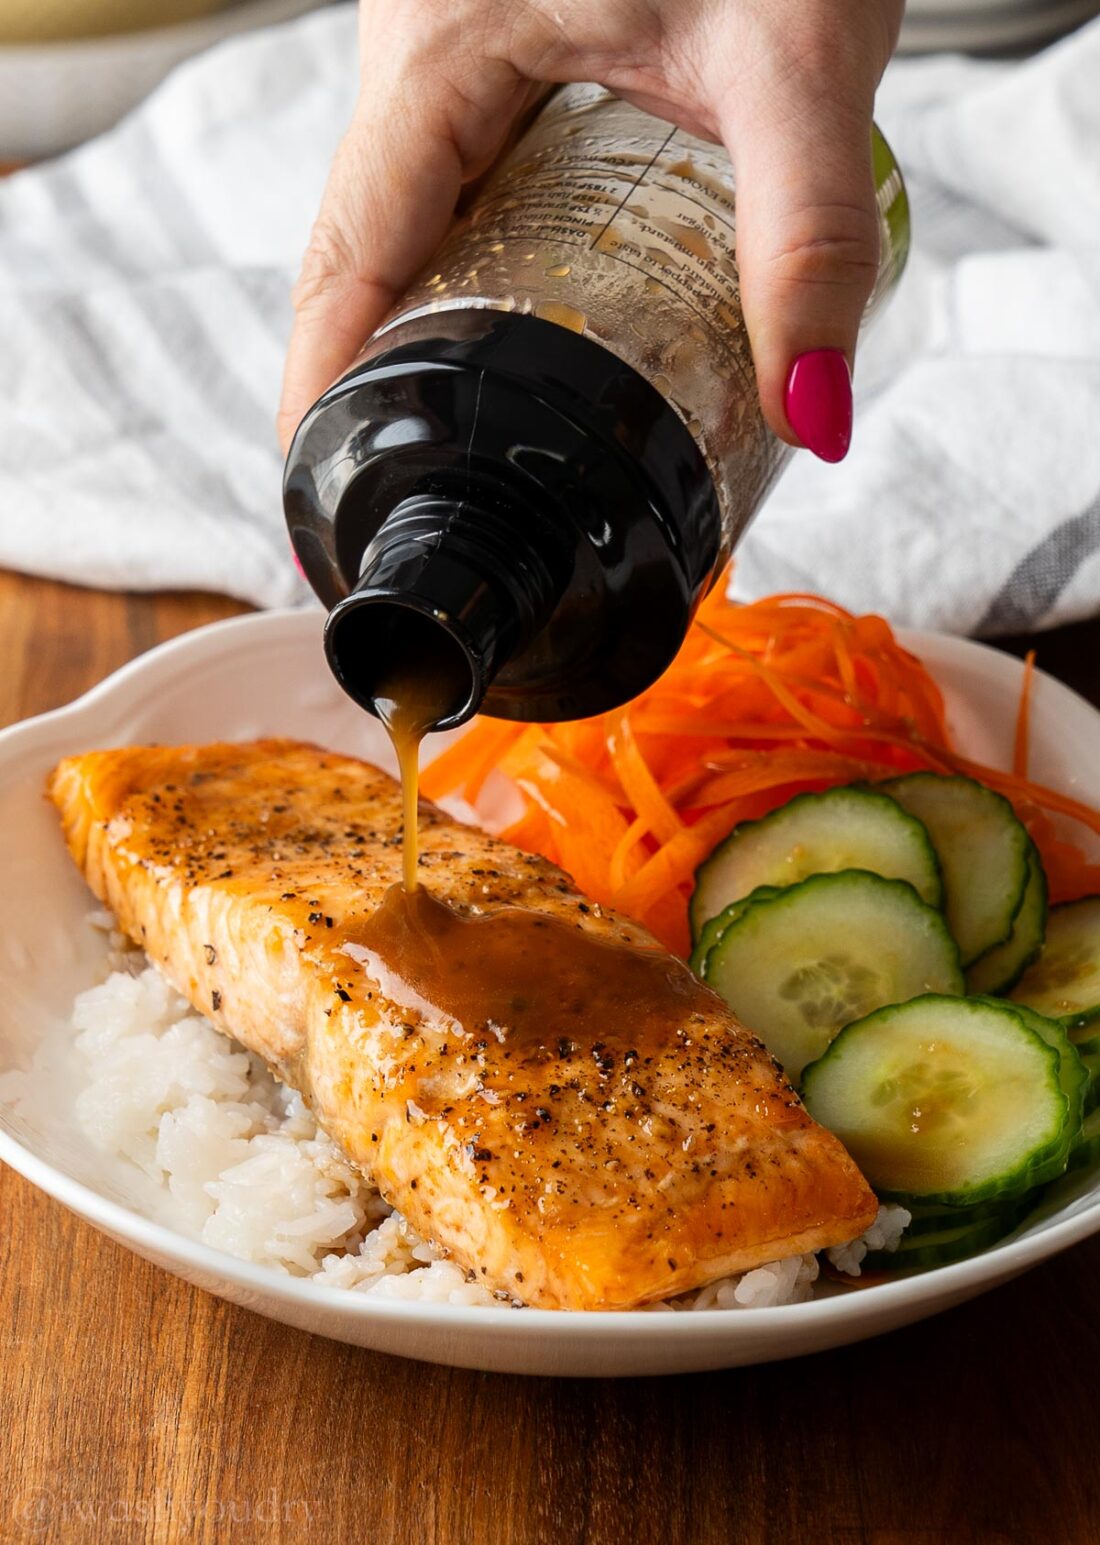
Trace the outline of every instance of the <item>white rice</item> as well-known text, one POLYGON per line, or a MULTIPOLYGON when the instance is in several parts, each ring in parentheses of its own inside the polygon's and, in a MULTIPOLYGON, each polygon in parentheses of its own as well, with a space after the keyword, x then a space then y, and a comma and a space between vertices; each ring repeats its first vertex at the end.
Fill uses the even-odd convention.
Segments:
MULTIPOLYGON (((77 998, 71 1019, 80 1071, 74 1111, 79 1127, 96 1148, 139 1170, 158 1194, 158 1213, 181 1232, 245 1261, 368 1296, 496 1306, 502 1301, 422 1237, 362 1177, 317 1126, 299 1096, 277 1082, 261 1061, 216 1030, 117 934, 112 935, 111 975, 77 998)), ((650 1308, 662 1311, 762 1307, 801 1302, 813 1296, 819 1261, 810 1254, 776 1261, 650 1308)), ((827 1253, 835 1269, 857 1276, 867 1249, 893 1249, 910 1217, 903 1209, 884 1207, 864 1237, 827 1253)), ((45 1047, 38 1068, 4 1079, 0 1097, 32 1100, 37 1074, 56 1063, 57 1047, 45 1047)), ((108 915, 96 914, 97 926, 110 926, 108 915)))
POLYGON ((902 1206, 895 1204, 881 1205, 876 1219, 864 1234, 846 1244, 829 1249, 826 1253, 832 1266, 839 1272, 856 1277, 860 1277, 862 1264, 869 1251, 892 1251, 896 1250, 904 1232, 912 1220, 911 1214, 902 1206))

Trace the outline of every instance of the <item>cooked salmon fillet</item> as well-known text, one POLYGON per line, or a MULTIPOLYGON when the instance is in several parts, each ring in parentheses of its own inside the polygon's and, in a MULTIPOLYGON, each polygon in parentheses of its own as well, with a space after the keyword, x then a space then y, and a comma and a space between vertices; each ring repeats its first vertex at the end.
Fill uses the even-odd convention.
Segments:
POLYGON ((400 897, 401 799, 398 784, 370 765, 292 740, 109 750, 68 758, 48 781, 70 851, 95 894, 192 1004, 300 1091, 321 1126, 416 1228, 487 1285, 530 1305, 584 1310, 626 1308, 666 1298, 766 1261, 851 1240, 874 1220, 876 1200, 840 1142, 812 1121, 774 1062, 717 997, 636 924, 586 901, 556 867, 421 805, 422 906, 446 903, 401 972, 385 956, 377 928, 400 897), (509 950, 516 950, 514 980, 476 1015, 479 970, 508 974, 509 950))

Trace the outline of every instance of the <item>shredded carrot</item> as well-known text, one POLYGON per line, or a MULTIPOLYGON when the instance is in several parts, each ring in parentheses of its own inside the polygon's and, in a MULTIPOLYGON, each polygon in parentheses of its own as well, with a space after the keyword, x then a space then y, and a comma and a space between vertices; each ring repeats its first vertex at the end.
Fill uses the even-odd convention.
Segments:
POLYGON ((505 721, 486 719, 479 721, 477 743, 472 745, 469 733, 455 741, 436 756, 422 774, 420 787, 427 797, 437 798, 461 784, 464 796, 471 804, 475 803, 487 778, 500 756, 523 733, 523 726, 505 721))
POLYGON ((625 884, 629 874, 635 872, 644 860, 645 854, 639 857, 639 849, 648 830, 647 822, 639 815, 626 831, 614 850, 609 869, 608 884, 613 894, 625 884))
POLYGON ((670 843, 684 828, 682 821, 664 795, 638 744, 627 713, 623 713, 612 730, 607 742, 612 765, 619 779, 623 791, 638 814, 661 842, 670 843))
POLYGON ((737 823, 759 817, 801 791, 926 769, 974 776, 1009 797, 1044 858, 1052 899, 1065 900, 1100 890, 1100 863, 1073 840, 1073 825, 1100 836, 1100 810, 1028 779, 1029 727, 1034 689, 1034 654, 1026 658, 1011 771, 983 766, 959 753, 951 739, 941 691, 921 661, 901 646, 883 617, 854 615, 824 598, 792 592, 743 606, 729 602, 720 584, 704 602, 676 659, 662 677, 626 707, 578 723, 523 726, 483 718, 426 769, 422 782, 431 798, 455 793, 475 804, 495 777, 521 797, 524 814, 502 833, 508 840, 557 862, 597 901, 617 906, 646 924, 672 950, 688 950, 687 906, 697 865, 737 823))
POLYGON ((1026 779, 1028 770, 1029 753, 1030 705, 1036 655, 1036 650, 1032 649, 1026 653, 1024 664, 1024 675, 1015 729, 1013 763, 1013 771, 1017 778, 1026 779))

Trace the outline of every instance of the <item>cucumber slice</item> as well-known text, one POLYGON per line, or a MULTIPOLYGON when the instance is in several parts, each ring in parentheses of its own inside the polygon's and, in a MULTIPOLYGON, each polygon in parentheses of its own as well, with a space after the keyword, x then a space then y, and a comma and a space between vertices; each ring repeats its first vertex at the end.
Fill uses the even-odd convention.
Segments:
MULTIPOLYGON (((963 1207, 913 1203, 909 1208, 911 1219, 900 1244, 955 1228, 995 1220, 1002 1221, 1009 1217, 1014 1220, 1018 1217, 1024 1198, 1018 1198, 1007 1202, 1000 1200, 986 1201, 963 1207)), ((1032 1206, 1036 1192, 1028 1192, 1027 1207, 1032 1206)))
POLYGON ((704 924, 689 960, 690 969, 702 979, 706 980, 706 961, 710 950, 728 926, 746 907, 754 901, 778 894, 778 887, 762 886, 746 897, 732 903, 704 924))
POLYGON ((859 869, 910 882, 926 902, 938 907, 942 900, 942 883, 936 854, 922 823, 903 812, 888 796, 861 787, 841 786, 818 793, 801 794, 760 820, 741 823, 699 868, 690 908, 693 937, 699 937, 705 923, 730 903, 764 886, 790 886, 813 874, 859 869))
POLYGON ((752 901, 727 927, 707 956, 706 977, 745 1025, 762 1039, 790 1077, 796 1080, 805 1064, 820 1056, 843 1025, 889 1003, 896 1003, 925 992, 962 993, 963 981, 956 948, 941 913, 924 903, 910 884, 861 871, 816 875, 770 897, 752 901))
POLYGON ((1008 800, 974 780, 931 773, 913 773, 875 786, 893 797, 926 826, 943 870, 946 917, 958 944, 963 965, 968 967, 987 951, 1009 939, 1028 882, 1030 839, 1008 800))
POLYGON ((985 1000, 927 996, 880 1011, 842 1030, 823 1057, 805 1070, 802 1096, 811 1115, 840 1138, 877 1192, 892 1199, 919 1198, 928 1203, 967 1205, 991 1199, 1017 1196, 1063 1172, 1076 1131, 1069 1131, 1069 1102, 1060 1085, 1061 1056, 1009 1006, 985 1000))
POLYGON ((1047 923, 1045 943, 1037 961, 1028 968, 1011 993, 1011 997, 1050 1017, 1060 1018, 1072 1025, 1079 1026, 1100 1015, 1100 897, 1094 896, 1052 907, 1047 923))
POLYGON ((1001 1207, 981 1218, 947 1223, 938 1231, 914 1235, 909 1229, 895 1251, 869 1252, 861 1264, 862 1273, 907 1271, 943 1266, 968 1257, 997 1243, 1023 1220, 1030 1208, 1030 1202, 1023 1206, 1001 1207))
POLYGON ((1003 943, 988 950, 971 965, 966 974, 968 993, 1005 994, 1018 980, 1029 964, 1038 956, 1043 945, 1047 915, 1047 882, 1039 854, 1033 843, 1029 844, 1028 879, 1020 909, 1015 918, 1009 938, 1003 943))
POLYGON ((1088 1079, 1084 1100, 1084 1108, 1086 1115, 1100 1106, 1100 1036, 1093 1039, 1077 1044, 1076 1049, 1088 1079))
POLYGON ((1100 1053, 1095 1053, 1091 1056, 1082 1056, 1082 1062, 1088 1075, 1089 1082, 1086 1088, 1084 1106, 1086 1117, 1100 1106, 1100 1053))
POLYGON ((1068 1101, 1067 1124, 1071 1148, 1079 1134, 1084 1115, 1090 1075, 1077 1049, 1072 1043, 1064 1027, 1060 1022, 1039 1014, 1025 1005, 1010 1002, 1002 1005, 1015 1011, 1025 1024, 1041 1036, 1059 1054, 1059 1084, 1068 1101))
POLYGON ((1100 1159, 1100 1110, 1094 1108, 1085 1119, 1077 1143, 1071 1153, 1068 1168, 1072 1170, 1092 1165, 1100 1159))

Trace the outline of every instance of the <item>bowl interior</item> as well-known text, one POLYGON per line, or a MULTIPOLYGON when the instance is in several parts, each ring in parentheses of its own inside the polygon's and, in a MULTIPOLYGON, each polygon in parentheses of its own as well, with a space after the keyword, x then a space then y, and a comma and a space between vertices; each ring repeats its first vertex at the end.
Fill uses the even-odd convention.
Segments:
MULTIPOLYGON (((264 613, 203 629, 134 662, 78 703, 0 734, 0 815, 6 882, 0 893, 0 1135, 32 1161, 12 1160, 48 1189, 55 1189, 42 1165, 144 1219, 168 1223, 159 1191, 89 1145, 70 1118, 76 1084, 65 1029, 75 995, 105 975, 105 938, 88 920, 93 903, 64 848, 52 809, 42 797, 43 781, 55 761, 68 754, 114 744, 242 739, 271 735, 300 736, 392 768, 389 746, 379 725, 345 697, 328 674, 321 645, 321 615, 313 612, 264 613), (14 1099, 12 1070, 25 1070, 41 1046, 57 1048, 38 1060, 29 1098, 14 1099)), ((911 634, 906 642, 925 659, 945 689, 951 721, 962 747, 978 760, 1009 764, 1021 670, 1019 662, 982 646, 932 635, 911 634)), ((1033 698, 1031 775, 1059 788, 1100 803, 1100 715, 1060 684, 1040 675, 1033 698)), ((1004 1252, 1001 1277, 1100 1225, 1100 1182, 1081 1172, 1061 1183, 1013 1241, 989 1253, 1004 1252), (1050 1231, 1049 1251, 1035 1240, 1050 1231), (1068 1231, 1057 1225, 1077 1219, 1068 1231)), ((656 1337, 694 1316, 644 1316, 656 1337)), ((734 1317, 742 1324, 760 1314, 797 1316, 822 1304, 734 1317)), ((178 1235, 178 1261, 186 1261, 194 1245, 178 1235)), ((867 1304, 890 1287, 853 1295, 867 1304)), ((449 1310, 463 1319, 496 1312, 449 1310)), ((426 760, 450 737, 425 745, 426 760)))

